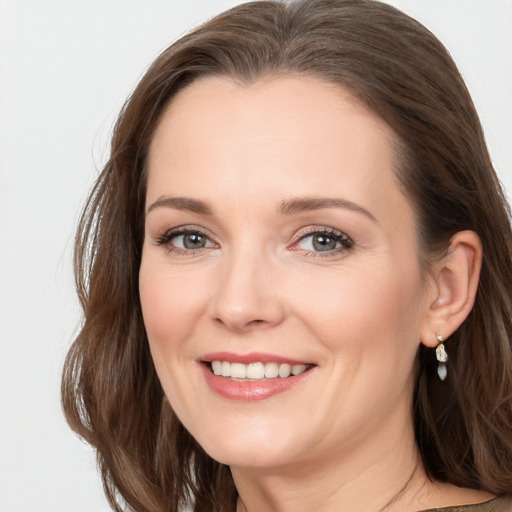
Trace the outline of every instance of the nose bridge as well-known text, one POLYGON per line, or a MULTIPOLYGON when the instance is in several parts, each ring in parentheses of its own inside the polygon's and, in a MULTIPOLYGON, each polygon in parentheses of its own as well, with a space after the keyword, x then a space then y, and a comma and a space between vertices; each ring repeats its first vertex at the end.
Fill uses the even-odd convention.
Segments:
POLYGON ((215 320, 234 330, 241 331, 256 327, 275 325, 282 320, 284 308, 275 285, 272 281, 276 273, 274 260, 260 248, 240 246, 231 250, 222 263, 222 268, 218 276, 218 285, 214 303, 213 314, 215 320))

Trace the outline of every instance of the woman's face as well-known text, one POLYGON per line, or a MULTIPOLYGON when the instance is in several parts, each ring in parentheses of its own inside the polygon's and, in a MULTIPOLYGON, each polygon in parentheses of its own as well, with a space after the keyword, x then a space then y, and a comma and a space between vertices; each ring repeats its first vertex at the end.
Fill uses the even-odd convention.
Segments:
POLYGON ((359 447, 381 446, 410 425, 414 362, 429 304, 428 289, 418 261, 415 223, 410 204, 400 190, 394 173, 393 134, 389 127, 340 88, 311 78, 287 77, 242 86, 226 78, 203 78, 184 89, 166 110, 157 129, 149 153, 145 237, 140 275, 140 297, 151 351, 164 391, 182 423, 213 458, 233 466, 273 467, 293 463, 325 463, 331 456, 340 457, 359 447))

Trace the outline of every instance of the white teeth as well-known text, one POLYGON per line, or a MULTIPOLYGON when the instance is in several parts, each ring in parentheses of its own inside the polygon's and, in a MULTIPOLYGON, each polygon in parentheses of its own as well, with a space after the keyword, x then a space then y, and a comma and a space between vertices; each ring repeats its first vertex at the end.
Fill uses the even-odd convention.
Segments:
POLYGON ((247 374, 247 366, 244 364, 236 363, 232 363, 231 366, 231 377, 234 378, 245 379, 247 374))
POLYGON ((251 363, 247 365, 240 363, 231 363, 227 361, 211 361, 211 368, 214 374, 224 377, 228 377, 236 379, 241 379, 260 380, 264 378, 269 379, 273 379, 278 377, 282 378, 286 378, 292 375, 296 376, 307 370, 308 366, 304 364, 296 365, 292 365, 285 363, 281 364, 274 362, 264 364, 260 362, 251 363))
POLYGON ((218 361, 212 361, 212 369, 214 374, 217 375, 222 375, 222 362, 218 361))
POLYGON ((302 365, 293 365, 291 369, 291 373, 294 375, 298 375, 302 373, 306 370, 306 365, 302 365))
POLYGON ((279 377, 284 378, 286 378, 290 376, 291 372, 291 366, 288 364, 281 364, 279 367, 279 377))
POLYGON ((265 377, 265 366, 261 363, 252 363, 247 366, 247 378, 254 379, 261 379, 265 377))
POLYGON ((231 375, 231 365, 229 362, 223 361, 221 364, 221 375, 224 377, 230 377, 231 375))
POLYGON ((265 378, 270 379, 278 377, 279 373, 279 365, 276 363, 266 363, 265 366, 265 378))

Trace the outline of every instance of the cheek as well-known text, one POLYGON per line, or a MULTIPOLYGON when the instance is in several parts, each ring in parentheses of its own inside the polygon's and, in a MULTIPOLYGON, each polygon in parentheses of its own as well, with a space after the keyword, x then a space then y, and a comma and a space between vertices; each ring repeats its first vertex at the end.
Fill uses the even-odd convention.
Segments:
POLYGON ((139 291, 144 323, 154 364, 166 395, 173 408, 180 418, 187 418, 187 411, 193 409, 193 403, 188 403, 194 395, 194 380, 190 380, 190 372, 196 370, 194 346, 190 341, 196 331, 199 317, 203 308, 197 286, 194 286, 194 280, 183 271, 178 272, 161 260, 159 255, 143 254, 139 276, 139 291))
POLYGON ((386 261, 382 266, 377 263, 341 269, 337 272, 321 274, 317 272, 314 278, 302 282, 298 281, 290 293, 294 301, 297 314, 307 320, 310 329, 331 345, 335 350, 338 344, 359 346, 363 343, 382 345, 385 339, 402 338, 407 334, 415 338, 419 331, 419 323, 421 319, 421 276, 415 269, 408 270, 386 261))
POLYGON ((373 265, 370 272, 367 267, 351 267, 349 271, 341 272, 326 279, 311 280, 307 293, 295 293, 296 313, 307 326, 312 339, 320 342, 325 350, 325 357, 322 361, 328 371, 329 382, 322 397, 318 399, 332 415, 340 420, 331 420, 341 432, 345 429, 344 423, 349 417, 361 432, 354 430, 353 435, 360 435, 368 429, 375 428, 379 421, 405 397, 405 402, 409 399, 419 338, 423 309, 422 282, 420 274, 414 268, 409 271, 399 265, 373 265), (368 417, 368 411, 372 411, 372 416, 368 417))
POLYGON ((154 261, 150 256, 142 259, 139 277, 139 291, 144 321, 150 344, 162 344, 172 346, 174 341, 182 340, 188 336, 203 308, 203 302, 197 286, 197 282, 193 277, 182 271, 178 273, 171 268, 154 261))

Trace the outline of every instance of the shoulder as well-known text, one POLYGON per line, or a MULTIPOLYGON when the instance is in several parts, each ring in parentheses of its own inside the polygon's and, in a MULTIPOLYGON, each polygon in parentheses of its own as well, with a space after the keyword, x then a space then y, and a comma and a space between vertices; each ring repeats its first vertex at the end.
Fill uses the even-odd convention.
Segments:
POLYGON ((501 496, 485 502, 470 505, 454 506, 424 510, 419 512, 512 512, 512 496, 501 496))

